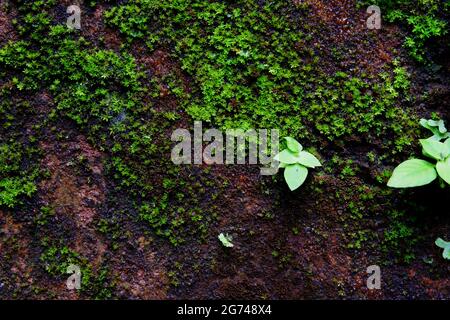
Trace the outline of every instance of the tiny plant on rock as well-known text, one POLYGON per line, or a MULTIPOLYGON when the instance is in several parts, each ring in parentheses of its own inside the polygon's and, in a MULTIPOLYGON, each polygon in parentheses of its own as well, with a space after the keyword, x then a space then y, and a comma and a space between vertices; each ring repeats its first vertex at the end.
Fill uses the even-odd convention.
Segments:
POLYGON ((440 141, 444 139, 450 138, 450 133, 449 131, 448 133, 443 120, 433 120, 421 119, 420 122, 421 126, 431 131, 434 135, 427 139, 433 140, 440 141))
POLYGON ((234 247, 233 243, 232 242, 232 236, 229 236, 231 235, 221 233, 218 237, 223 246, 229 248, 234 247))
POLYGON ((450 260, 450 242, 445 241, 441 238, 437 238, 439 239, 436 239, 435 244, 440 248, 444 249, 442 255, 444 259, 450 260))
POLYGON ((283 150, 274 157, 275 160, 280 162, 279 168, 284 168, 284 177, 287 184, 291 191, 294 191, 302 185, 306 179, 308 174, 308 168, 313 168, 321 166, 321 164, 317 158, 309 152, 305 151, 300 143, 291 137, 285 137, 287 148, 283 150))
POLYGON ((422 186, 431 183, 439 176, 441 187, 445 187, 445 183, 450 184, 450 138, 442 120, 437 121, 421 119, 421 125, 432 131, 434 135, 427 139, 420 139, 423 150, 423 155, 436 161, 435 163, 419 159, 410 159, 400 164, 394 171, 388 183, 388 187, 399 188, 405 188, 422 186))

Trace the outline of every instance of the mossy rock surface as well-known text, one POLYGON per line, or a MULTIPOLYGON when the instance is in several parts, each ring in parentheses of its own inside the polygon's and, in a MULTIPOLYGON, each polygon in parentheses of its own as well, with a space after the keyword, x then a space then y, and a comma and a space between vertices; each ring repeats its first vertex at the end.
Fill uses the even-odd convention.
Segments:
POLYGON ((0 262, 0 297, 7 299, 181 299, 186 298, 299 299, 448 299, 449 266, 434 243, 436 238, 450 239, 450 223, 446 204, 450 188, 442 189, 436 184, 413 190, 396 191, 385 186, 394 166, 422 150, 416 141, 428 133, 419 126, 419 118, 444 119, 449 126, 450 76, 448 37, 449 7, 436 1, 377 1, 386 16, 381 30, 367 30, 366 2, 360 1, 233 1, 183 0, 85 1, 81 6, 81 30, 67 29, 67 1, 11 1, 1 4, 0 19, 0 262), (180 127, 192 131, 194 121, 203 121, 204 129, 275 129, 298 140, 319 158, 324 167, 313 169, 300 189, 290 192, 281 175, 261 176, 257 165, 173 165, 171 133, 180 127), (366 289, 367 266, 381 266, 384 290, 373 292, 366 289), (67 268, 71 265, 79 265, 82 278, 80 291, 66 290, 67 268), (233 247, 224 248, 218 238, 221 233, 231 236, 233 247))

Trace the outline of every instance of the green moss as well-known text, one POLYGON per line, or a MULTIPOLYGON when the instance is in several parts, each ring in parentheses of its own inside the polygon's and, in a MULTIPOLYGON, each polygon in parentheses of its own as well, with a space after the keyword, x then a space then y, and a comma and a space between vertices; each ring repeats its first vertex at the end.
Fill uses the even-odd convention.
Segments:
POLYGON ((36 192, 36 186, 35 181, 40 173, 36 167, 28 166, 25 162, 28 158, 32 156, 35 151, 31 148, 27 148, 22 144, 15 142, 9 143, 11 144, 0 143, 0 206, 4 206, 12 208, 22 203, 22 201, 25 196, 29 198, 36 192))
POLYGON ((199 0, 167 1, 139 0, 112 7, 105 15, 107 22, 121 31, 129 41, 145 40, 151 50, 158 44, 169 47, 181 62, 183 70, 197 81, 192 94, 179 95, 186 110, 194 119, 208 121, 225 128, 278 128, 285 135, 312 139, 323 138, 331 141, 347 136, 363 133, 362 137, 370 143, 377 137, 389 134, 395 136, 395 151, 400 151, 411 142, 405 131, 405 124, 410 117, 409 113, 397 107, 400 96, 406 93, 409 87, 408 76, 405 70, 396 64, 391 69, 381 73, 379 77, 366 75, 361 78, 339 72, 332 76, 323 73, 320 68, 320 58, 306 44, 311 37, 311 26, 306 19, 294 22, 293 17, 305 16, 309 10, 303 6, 287 8, 281 3, 260 3, 256 1, 237 1, 227 4, 220 2, 199 0), (313 134, 313 130, 318 130, 319 136, 313 134), (397 127, 397 123, 402 123, 402 128, 397 127), (179 25, 190 25, 184 29, 179 25))
MULTIPOLYGON (((325 158, 332 156, 326 148, 351 146, 355 137, 369 146, 382 144, 378 153, 402 153, 409 147, 417 129, 416 117, 400 104, 409 101, 410 75, 397 59, 385 66, 375 75, 337 71, 330 75, 322 69, 323 57, 311 41, 319 33, 308 20, 309 8, 305 5, 287 7, 282 2, 262 2, 255 0, 225 2, 200 0, 158 1, 153 0, 135 0, 113 5, 104 15, 107 24, 118 28, 129 43, 145 41, 149 53, 160 47, 178 62, 186 78, 193 80, 188 91, 178 73, 173 72, 147 80, 126 45, 120 53, 94 47, 77 32, 68 30, 64 25, 55 25, 54 17, 55 1, 18 1, 20 16, 16 25, 23 39, 0 48, 0 76, 6 80, 0 93, 6 96, 12 94, 33 94, 46 90, 51 94, 54 104, 44 125, 53 126, 56 137, 64 138, 57 125, 61 119, 70 119, 98 149, 108 152, 107 173, 112 176, 117 189, 126 192, 139 218, 159 235, 168 238, 174 245, 182 243, 189 234, 203 240, 218 213, 214 203, 227 181, 214 181, 212 173, 190 166, 174 167, 168 156, 171 145, 167 134, 183 113, 178 110, 161 110, 157 106, 161 84, 192 119, 206 121, 223 128, 279 128, 282 134, 308 139, 325 158)), ((0 109, 2 127, 9 130, 21 115, 15 106, 2 101, 0 109)), ((20 181, 26 188, 9 195, 8 202, 14 202, 23 195, 32 193, 33 187, 24 182, 34 183, 37 178, 28 171, 24 175, 13 168, 14 174, 9 179, 32 178, 20 181)), ((362 193, 359 197, 346 199, 346 208, 354 221, 374 208, 366 208, 362 193)), ((334 159, 337 166, 326 169, 345 178, 355 177, 360 170, 349 160, 334 159)), ((109 234, 116 227, 103 223, 99 225, 101 231, 109 234)), ((9 190, 15 190, 19 180, 10 180, 8 186, 9 190)), ((274 219, 274 213, 269 209, 264 212, 266 219, 274 219)), ((334 57, 342 56, 341 48, 332 48, 334 57)), ((47 214, 41 212, 42 224, 47 214)), ((377 154, 380 162, 384 155, 377 154)))
POLYGON ((404 211, 393 210, 388 212, 389 222, 388 228, 384 232, 382 244, 382 248, 385 253, 402 262, 409 263, 415 258, 414 249, 419 240, 416 232, 413 226, 414 221, 416 220, 414 216, 408 217, 404 211))
POLYGON ((409 34, 405 39, 405 46, 409 51, 412 58, 421 63, 429 63, 431 53, 426 46, 440 39, 448 33, 448 23, 445 18, 450 12, 450 6, 449 2, 437 0, 378 0, 369 2, 365 1, 359 1, 360 4, 371 5, 375 4, 380 6, 383 13, 383 17, 389 22, 396 22, 407 26, 409 34))
MULTIPOLYGON (((204 184, 213 189, 216 183, 203 178, 200 186, 196 186, 188 192, 193 207, 201 205, 195 213, 184 210, 185 202, 173 195, 193 183, 195 177, 184 180, 179 178, 179 168, 174 167, 166 155, 171 143, 163 130, 171 125, 179 117, 177 113, 168 111, 157 111, 153 108, 151 96, 154 89, 143 84, 144 78, 132 56, 124 52, 119 54, 108 50, 95 48, 75 31, 71 31, 62 25, 55 25, 26 17, 31 16, 35 17, 38 11, 47 17, 51 17, 52 1, 40 4, 20 3, 19 10, 25 14, 19 24, 25 40, 9 44, 0 49, 1 74, 9 81, 12 90, 20 92, 31 93, 46 89, 51 93, 55 106, 49 114, 49 121, 56 124, 63 118, 70 119, 84 132, 89 135, 89 140, 101 150, 110 150, 107 168, 116 181, 117 187, 127 191, 131 195, 142 220, 146 221, 159 235, 169 237, 172 243, 176 244, 182 241, 187 231, 204 235, 213 214, 204 211, 208 206, 204 189, 204 184), (149 203, 159 211, 145 212, 149 203), (166 179, 159 182, 158 175, 166 174, 166 179), (34 28, 34 24, 38 24, 39 28, 34 28)), ((4 184, 11 190, 3 202, 13 202, 15 198, 26 191, 29 195, 31 186, 20 181, 24 189, 16 191, 19 180, 9 180, 4 184)), ((181 83, 173 76, 168 75, 152 83, 166 83, 172 93, 176 96, 182 93, 181 83)), ((62 136, 55 124, 55 134, 62 136)), ((214 190, 211 195, 216 197, 214 190)))
POLYGON ((40 256, 40 260, 44 266, 45 270, 51 275, 61 279, 68 278, 70 274, 67 274, 67 268, 71 265, 75 265, 80 267, 81 275, 81 286, 80 290, 82 294, 86 294, 97 299, 107 299, 112 297, 112 292, 114 285, 107 268, 103 266, 94 271, 92 266, 87 259, 75 251, 66 246, 58 244, 52 244, 48 243, 44 239, 43 244, 45 249, 40 256))
POLYGON ((55 215, 55 211, 54 208, 47 206, 42 206, 39 213, 34 219, 35 223, 41 226, 48 224, 49 220, 53 216, 55 215))

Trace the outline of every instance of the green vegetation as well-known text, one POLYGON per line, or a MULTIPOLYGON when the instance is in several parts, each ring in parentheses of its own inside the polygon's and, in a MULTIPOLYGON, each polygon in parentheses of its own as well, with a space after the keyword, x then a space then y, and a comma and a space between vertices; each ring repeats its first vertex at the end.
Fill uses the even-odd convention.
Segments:
POLYGON ((447 242, 440 238, 437 238, 435 242, 436 246, 437 246, 440 248, 444 249, 442 255, 444 259, 446 259, 450 260, 450 242, 447 242))
POLYGON ((417 219, 415 216, 407 216, 405 211, 393 210, 387 213, 389 221, 389 225, 384 232, 382 236, 382 249, 385 253, 393 256, 399 262, 409 263, 414 260, 415 256, 416 245, 420 240, 418 236, 417 229, 413 227, 417 219))
MULTIPOLYGON (((338 45, 324 18, 314 16, 313 7, 301 1, 217 0, 158 0, 90 1, 80 4, 89 23, 79 31, 66 28, 63 3, 55 0, 14 0, 2 5, 14 31, 0 47, 0 215, 1 253, 0 284, 16 269, 24 281, 46 278, 63 283, 69 264, 81 266, 82 278, 80 297, 111 298, 131 292, 138 297, 150 267, 163 280, 154 286, 157 296, 166 294, 167 285, 174 286, 171 296, 192 288, 200 272, 213 272, 217 281, 227 278, 229 270, 236 274, 250 274, 260 262, 257 272, 270 272, 275 265, 278 275, 302 278, 321 272, 319 265, 345 261, 351 252, 363 258, 341 268, 351 273, 366 258, 378 257, 381 263, 412 262, 424 231, 418 221, 428 199, 412 192, 395 191, 385 186, 401 188, 427 184, 439 177, 441 185, 450 184, 450 134, 440 118, 449 115, 424 98, 433 95, 434 85, 422 96, 422 68, 414 65, 391 43, 376 42, 391 38, 393 31, 380 36, 375 32, 363 33, 338 45), (303 186, 300 193, 284 193, 278 187, 279 176, 266 177, 255 174, 257 167, 174 165, 169 158, 173 144, 169 138, 174 129, 187 128, 196 120, 202 120, 212 128, 229 129, 280 129, 286 147, 276 157, 290 191, 303 186), (391 166, 414 152, 420 125, 432 132, 433 136, 420 141, 425 156, 435 161, 407 160, 390 173, 391 166), (209 253, 210 246, 235 247, 228 233, 210 234, 219 228, 236 232, 243 245, 240 250, 209 253), (376 65, 365 65, 356 40, 388 54, 375 57, 376 65), (315 250, 316 240, 324 243, 324 259, 300 259, 302 254, 315 250), (28 278, 10 255, 22 254, 32 262, 28 278), (308 168, 320 167, 322 162, 328 164, 307 184, 308 168), (114 278, 128 273, 116 294, 114 278), (110 272, 111 268, 132 260, 132 267, 110 272), (306 151, 292 136, 315 147, 306 151), (72 188, 80 190, 75 199, 67 199, 72 188), (431 113, 433 120, 419 119, 421 113, 431 113), (300 250, 297 240, 306 241, 305 251, 300 250), (254 253, 244 244, 258 245, 254 253), (246 265, 246 257, 259 258, 246 265), (80 215, 88 225, 77 224, 80 215), (66 174, 71 188, 64 188, 66 174), (87 249, 79 243, 92 241, 87 249), (91 256, 101 250, 97 260, 91 256)), ((411 30, 404 44, 416 60, 425 64, 434 57, 429 49, 447 38, 449 5, 433 0, 379 0, 384 18, 411 30)), ((263 297, 278 297, 269 284, 262 286, 252 277, 238 277, 226 284, 213 285, 226 295, 236 288, 263 297)), ((444 258, 449 259, 449 243, 439 238, 435 244, 444 250, 444 258)), ((340 295, 345 296, 347 283, 335 278, 340 295)), ((317 278, 305 285, 305 293, 316 288, 317 278)), ((36 293, 53 289, 35 286, 36 293)), ((446 79, 441 71, 438 82, 446 79)))
POLYGON ((31 197, 36 191, 35 179, 37 178, 39 171, 34 168, 26 168, 25 162, 26 158, 31 156, 34 150, 25 148, 23 145, 16 142, 13 142, 9 144, 0 143, 0 206, 6 206, 11 208, 22 203, 22 199, 24 196, 31 197))
POLYGON ((321 59, 308 44, 316 34, 314 28, 306 21, 299 23, 292 17, 304 15, 308 9, 304 5, 292 8, 288 12, 283 2, 261 3, 255 0, 226 3, 214 1, 197 0, 171 1, 141 0, 128 2, 112 8, 104 16, 111 26, 117 27, 129 42, 144 41, 151 51, 157 45, 170 48, 172 54, 180 60, 182 70, 196 81, 191 93, 180 96, 182 106, 196 120, 208 121, 225 128, 279 128, 283 134, 307 139, 313 142, 324 139, 332 141, 353 135, 363 133, 362 137, 369 143, 377 137, 388 134, 394 137, 386 146, 386 150, 401 151, 412 142, 408 134, 413 126, 410 121, 411 116, 404 110, 398 108, 396 104, 401 95, 407 92, 409 85, 407 72, 395 61, 391 69, 383 70, 375 75, 364 74, 352 75, 341 71, 330 75, 320 69, 321 59), (179 27, 188 24, 189 28, 179 27))
MULTIPOLYGON (((177 119, 165 112, 156 111, 150 98, 154 88, 143 86, 143 74, 139 72, 135 60, 130 54, 95 48, 75 31, 67 29, 64 25, 53 25, 48 22, 50 18, 49 10, 54 2, 21 2, 19 9, 23 14, 19 30, 26 40, 10 43, 0 49, 0 76, 8 79, 9 87, 3 87, 2 96, 38 92, 43 89, 48 90, 53 96, 55 107, 49 114, 48 121, 57 121, 62 118, 69 118, 80 127, 82 131, 88 133, 91 141, 102 150, 111 150, 111 156, 108 168, 116 179, 119 187, 125 189, 136 198, 136 208, 143 220, 148 222, 157 231, 158 235, 169 237, 173 245, 182 242, 183 226, 187 220, 193 233, 205 234, 208 222, 214 218, 213 211, 207 216, 201 207, 215 208, 198 196, 204 194, 204 185, 213 185, 214 181, 190 175, 186 180, 179 179, 180 169, 172 165, 163 154, 171 148, 162 130, 169 127, 177 119), (185 188, 192 197, 189 200, 195 210, 186 210, 184 196, 177 191, 185 188), (159 187, 149 181, 152 176, 162 172, 167 175, 159 187), (155 158, 164 159, 157 164, 150 165, 155 158)), ((31 195, 35 189, 32 182, 36 175, 2 180, 0 185, 1 197, 1 205, 15 206, 17 197, 23 194, 31 195)))
POLYGON ((312 154, 304 150, 301 144, 293 138, 289 137, 285 137, 287 148, 282 151, 274 157, 274 160, 280 162, 279 168, 284 168, 284 178, 291 191, 294 191, 302 185, 306 179, 308 174, 308 168, 320 167, 321 165, 320 161, 312 154))
MULTIPOLYGON (((392 136, 383 147, 391 153, 400 152, 411 143, 414 126, 408 111, 397 108, 396 104, 409 88, 408 72, 396 62, 377 76, 362 74, 357 76, 339 72, 331 76, 320 70, 320 58, 306 45, 312 37, 310 26, 292 21, 293 12, 287 12, 282 4, 259 4, 255 1, 238 1, 232 4, 197 0, 175 1, 130 1, 114 6, 103 15, 107 23, 118 28, 130 43, 144 40, 150 52, 158 46, 167 46, 180 61, 182 70, 194 79, 196 84, 188 94, 175 73, 152 79, 149 87, 133 57, 124 50, 120 53, 95 47, 76 32, 52 23, 51 11, 55 1, 19 2, 19 10, 22 14, 17 25, 23 39, 0 48, 1 76, 8 79, 9 86, 3 88, 2 95, 30 93, 45 89, 51 93, 55 106, 49 114, 48 121, 55 122, 62 118, 69 118, 88 134, 95 146, 111 152, 107 168, 117 181, 117 186, 132 195, 140 218, 148 223, 158 234, 169 238, 173 244, 182 243, 186 228, 204 236, 208 225, 214 218, 213 207, 205 199, 213 200, 216 196, 203 196, 205 186, 221 184, 208 179, 173 166, 164 154, 171 148, 163 134, 180 116, 172 111, 156 111, 155 102, 159 96, 158 87, 165 84, 193 120, 204 120, 223 127, 244 128, 256 127, 275 128, 320 145, 324 140, 341 144, 343 138, 358 134, 369 143, 382 136, 392 136), (166 175, 157 186, 151 177, 162 172, 166 175), (194 209, 186 210, 186 198, 194 209), (180 24, 189 24, 190 28, 179 28, 180 24), (178 193, 186 188, 189 196, 178 193)), ((293 11, 301 13, 308 9, 300 5, 293 11)))
POLYGON ((49 220, 55 215, 55 209, 48 206, 42 206, 39 213, 35 218, 35 221, 37 225, 43 226, 48 224, 49 220))
MULTIPOLYGON (((444 18, 450 14, 450 3, 447 1, 433 0, 377 0, 369 3, 379 5, 382 11, 383 17, 389 22, 396 22, 407 26, 410 33, 405 40, 405 46, 408 50, 411 56, 417 61, 422 63, 429 62, 428 58, 429 54, 426 49, 427 45, 448 34, 448 23, 444 18)), ((368 4, 367 0, 362 2, 368 4)))
POLYGON ((422 119, 421 123, 427 126, 433 131, 434 135, 427 139, 420 140, 423 150, 423 154, 428 157, 433 159, 438 162, 434 164, 424 160, 416 159, 407 160, 396 167, 387 185, 395 188, 403 188, 423 186, 432 182, 439 176, 441 180, 441 186, 445 187, 444 181, 450 185, 450 138, 447 138, 447 132, 445 127, 443 121, 426 120, 422 119), (444 138, 447 139, 443 142, 439 141, 444 138))
POLYGON ((447 132, 444 121, 442 120, 433 120, 421 119, 420 122, 421 126, 429 130, 433 133, 433 136, 432 136, 427 139, 432 140, 440 141, 448 138, 450 138, 450 132, 447 132))
POLYGON ((67 268, 71 265, 76 265, 80 267, 81 275, 81 292, 88 294, 97 299, 106 299, 111 298, 112 292, 114 285, 109 277, 109 273, 107 267, 102 267, 94 271, 93 267, 88 260, 66 246, 56 245, 50 245, 45 238, 42 243, 47 249, 41 254, 40 259, 48 273, 63 279, 67 278, 67 268))
POLYGON ((226 234, 220 233, 218 237, 218 238, 224 247, 229 248, 234 247, 233 242, 232 244, 233 237, 228 234, 226 234))

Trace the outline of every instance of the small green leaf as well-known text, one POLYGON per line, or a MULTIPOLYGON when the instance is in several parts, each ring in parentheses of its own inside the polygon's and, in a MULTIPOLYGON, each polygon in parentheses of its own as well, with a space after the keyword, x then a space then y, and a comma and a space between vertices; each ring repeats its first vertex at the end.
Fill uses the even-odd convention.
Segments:
POLYGON ((232 241, 232 237, 230 235, 221 233, 218 237, 219 240, 221 241, 222 245, 229 248, 234 247, 233 243, 230 241, 232 241))
POLYGON ((440 133, 443 134, 447 132, 447 129, 446 128, 443 120, 440 120, 438 124, 439 130, 440 133))
POLYGON ((448 152, 450 153, 450 138, 448 138, 448 139, 444 141, 444 143, 447 147, 448 152))
POLYGON ((436 246, 437 246, 444 249, 446 246, 450 246, 450 242, 447 242, 445 241, 441 238, 437 238, 435 242, 436 246))
POLYGON ((441 142, 429 139, 423 139, 419 141, 422 145, 423 149, 423 154, 426 156, 433 158, 437 160, 443 160, 449 155, 449 151, 446 144, 445 144, 441 142))
POLYGON ((438 135, 434 135, 424 140, 428 140, 439 141, 441 140, 441 137, 438 135))
POLYGON ((439 121, 432 120, 420 119, 420 124, 425 128, 429 130, 433 133, 433 136, 427 139, 429 139, 439 141, 446 138, 450 137, 450 133, 448 133, 443 120, 437 120, 439 121))
POLYGON ((299 153, 303 148, 301 144, 293 138, 289 137, 286 137, 284 138, 286 141, 288 149, 294 153, 299 153))
POLYGON ((298 162, 298 159, 296 155, 287 149, 286 149, 278 153, 273 159, 282 163, 289 164, 293 164, 298 162))
POLYGON ((284 173, 285 180, 287 183, 291 191, 295 190, 303 184, 307 177, 308 172, 307 168, 299 164, 293 164, 286 167, 284 173))
POLYGON ((404 188, 422 186, 430 183, 437 178, 437 173, 434 167, 434 165, 426 161, 417 159, 411 159, 413 160, 408 160, 400 164, 394 171, 387 185, 394 188, 404 188))
POLYGON ((438 246, 440 248, 444 249, 444 250, 442 255, 444 259, 449 259, 450 261, 450 242, 447 242, 442 239, 443 238, 438 238, 437 240, 436 238, 435 245, 438 246))
POLYGON ((449 157, 444 161, 439 161, 436 165, 436 169, 439 175, 446 183, 450 185, 450 157, 449 157))
POLYGON ((307 167, 313 168, 321 166, 321 164, 319 160, 312 154, 308 152, 305 151, 301 151, 298 157, 298 163, 299 163, 307 167))
POLYGON ((419 124, 420 122, 420 126, 421 124, 424 128, 429 129, 428 122, 426 119, 422 118, 421 120, 420 118, 419 124))
POLYGON ((428 125, 431 127, 437 127, 439 125, 439 121, 434 120, 430 119, 429 121, 428 119, 428 125))
POLYGON ((444 259, 450 260, 450 244, 449 246, 445 248, 442 255, 444 259))

